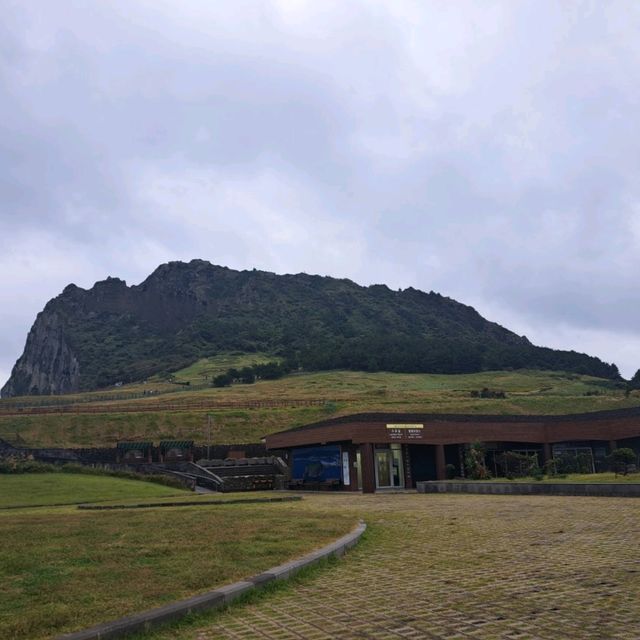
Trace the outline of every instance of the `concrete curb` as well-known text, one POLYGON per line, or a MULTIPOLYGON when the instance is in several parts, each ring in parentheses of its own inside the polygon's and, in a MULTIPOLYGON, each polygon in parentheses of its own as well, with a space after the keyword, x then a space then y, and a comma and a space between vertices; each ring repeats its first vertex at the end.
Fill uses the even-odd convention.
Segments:
POLYGON ((640 484, 626 483, 540 483, 498 482, 469 481, 465 482, 451 481, 426 481, 416 483, 418 493, 455 493, 497 495, 544 495, 567 496, 634 497, 640 498, 640 484))
POLYGON ((277 503, 298 501, 302 500, 302 496, 286 496, 282 497, 273 497, 223 500, 201 500, 177 502, 149 503, 139 503, 127 505, 120 504, 116 505, 80 504, 77 508, 81 510, 111 510, 134 509, 192 506, 216 506, 246 504, 277 503))
POLYGON ((340 557, 358 542, 366 529, 366 523, 360 522, 356 528, 346 535, 324 547, 297 559, 272 568, 251 578, 221 587, 215 590, 167 605, 105 623, 80 631, 58 636, 53 640, 109 640, 122 637, 135 632, 149 631, 167 623, 176 621, 194 612, 221 608, 235 600, 242 595, 254 589, 260 589, 271 582, 291 577, 302 569, 332 556, 340 557))

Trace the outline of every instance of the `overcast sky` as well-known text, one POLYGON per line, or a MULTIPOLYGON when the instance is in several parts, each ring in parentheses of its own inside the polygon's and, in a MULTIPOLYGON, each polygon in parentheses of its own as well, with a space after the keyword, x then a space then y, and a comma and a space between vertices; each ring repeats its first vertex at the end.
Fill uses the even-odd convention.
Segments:
POLYGON ((70 281, 85 288, 112 274, 137 285, 163 261, 199 258, 238 269, 255 268, 283 273, 307 272, 439 292, 476 307, 484 316, 543 345, 586 352, 618 365, 628 378, 640 364, 640 2, 630 1, 352 1, 136 0, 116 1, 0 0, 0 386, 8 377, 38 311, 70 281))

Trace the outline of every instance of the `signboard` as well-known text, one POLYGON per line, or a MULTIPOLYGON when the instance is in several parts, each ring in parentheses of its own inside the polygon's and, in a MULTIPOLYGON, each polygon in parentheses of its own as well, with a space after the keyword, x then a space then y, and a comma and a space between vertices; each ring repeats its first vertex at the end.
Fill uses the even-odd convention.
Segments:
POLYGON ((389 437, 394 440, 421 440, 424 426, 423 424, 411 424, 404 423, 400 424, 387 424, 386 427, 387 428, 389 437))
POLYGON ((350 475, 349 454, 347 451, 342 451, 342 464, 343 480, 343 484, 346 486, 350 485, 350 475))
POLYGON ((340 469, 341 464, 340 447, 335 445, 330 445, 326 446, 320 446, 299 448, 293 450, 292 455, 291 475, 293 479, 300 479, 304 481, 315 482, 323 482, 334 479, 339 481, 341 472, 340 469))

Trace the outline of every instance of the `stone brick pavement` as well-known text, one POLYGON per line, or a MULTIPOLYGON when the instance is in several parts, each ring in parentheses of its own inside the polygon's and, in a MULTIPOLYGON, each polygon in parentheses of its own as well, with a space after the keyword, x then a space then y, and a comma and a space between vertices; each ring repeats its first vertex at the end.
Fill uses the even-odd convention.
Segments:
POLYGON ((371 639, 505 640, 610 639, 639 640, 640 632, 640 500, 600 498, 397 494, 368 496, 332 495, 305 496, 301 509, 337 510, 358 512, 371 526, 365 540, 340 562, 297 587, 269 595, 256 604, 239 606, 215 617, 208 626, 179 635, 194 640, 232 639, 323 640, 334 638, 371 639))

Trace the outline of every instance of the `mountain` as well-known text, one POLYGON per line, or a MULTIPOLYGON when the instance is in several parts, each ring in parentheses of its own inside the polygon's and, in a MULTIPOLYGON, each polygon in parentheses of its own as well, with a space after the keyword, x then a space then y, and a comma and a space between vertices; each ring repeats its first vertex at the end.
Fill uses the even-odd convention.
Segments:
POLYGON ((122 280, 110 277, 86 290, 70 284, 39 313, 27 338, 26 347, 1 392, 3 397, 31 394, 56 394, 103 387, 119 381, 128 382, 181 368, 200 358, 227 351, 266 352, 286 359, 289 365, 310 370, 339 369, 456 373, 512 368, 565 370, 617 379, 617 368, 588 355, 533 346, 527 339, 483 318, 473 308, 433 292, 427 293, 411 288, 394 292, 384 285, 360 286, 349 280, 303 274, 281 275, 259 271, 237 271, 200 260, 162 264, 142 284, 130 287, 122 280))

